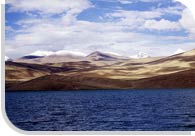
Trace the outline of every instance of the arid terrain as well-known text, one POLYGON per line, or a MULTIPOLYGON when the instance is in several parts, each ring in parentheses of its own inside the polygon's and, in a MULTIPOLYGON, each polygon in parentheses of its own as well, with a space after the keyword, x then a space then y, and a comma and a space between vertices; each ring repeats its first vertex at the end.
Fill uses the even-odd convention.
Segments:
POLYGON ((190 51, 186 52, 167 57, 151 57, 135 59, 116 56, 114 55, 97 52, 92 53, 85 57, 80 58, 72 56, 49 56, 45 57, 27 56, 11 61, 7 61, 5 66, 6 78, 5 76, 6 84, 6 90, 12 91, 19 90, 65 90, 80 90, 103 89, 142 89, 181 88, 195 88, 195 49, 190 51))

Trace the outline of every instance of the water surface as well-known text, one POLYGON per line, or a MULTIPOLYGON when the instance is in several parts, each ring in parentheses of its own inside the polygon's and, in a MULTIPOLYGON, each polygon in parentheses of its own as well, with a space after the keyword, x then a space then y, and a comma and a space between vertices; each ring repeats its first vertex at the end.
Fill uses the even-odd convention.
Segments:
POLYGON ((9 118, 14 125, 24 130, 44 130, 49 131, 53 130, 70 131, 95 131, 128 131, 143 130, 152 131, 159 130, 164 131, 173 130, 195 130, 195 88, 190 90, 133 90, 119 91, 121 90, 105 91, 101 90, 97 91, 57 91, 19 92, 6 92, 6 111, 9 118))

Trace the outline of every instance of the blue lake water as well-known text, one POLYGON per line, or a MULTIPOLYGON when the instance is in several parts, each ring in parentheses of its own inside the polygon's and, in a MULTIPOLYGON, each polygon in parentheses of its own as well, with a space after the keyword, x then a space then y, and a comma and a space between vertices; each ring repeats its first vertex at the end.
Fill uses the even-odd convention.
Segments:
POLYGON ((159 130, 164 131, 173 130, 195 130, 195 88, 190 90, 145 90, 107 91, 54 91, 22 92, 6 92, 6 110, 8 117, 15 126, 24 130, 43 130, 50 131, 54 130, 69 131, 129 131, 141 130, 154 131, 159 130))

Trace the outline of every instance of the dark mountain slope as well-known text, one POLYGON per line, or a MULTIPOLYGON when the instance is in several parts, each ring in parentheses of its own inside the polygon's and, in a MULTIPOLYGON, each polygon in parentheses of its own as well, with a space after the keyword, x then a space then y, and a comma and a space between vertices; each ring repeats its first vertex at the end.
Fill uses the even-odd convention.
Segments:
POLYGON ((85 77, 84 75, 69 77, 71 76, 50 75, 45 76, 21 83, 16 84, 16 83, 12 86, 8 86, 10 87, 5 89, 8 90, 13 90, 11 91, 20 90, 32 90, 30 91, 39 90, 83 90, 104 89, 155 89, 176 88, 195 88, 195 69, 191 69, 193 70, 189 70, 175 73, 166 75, 159 76, 137 80, 127 80, 113 79, 94 77, 85 77))

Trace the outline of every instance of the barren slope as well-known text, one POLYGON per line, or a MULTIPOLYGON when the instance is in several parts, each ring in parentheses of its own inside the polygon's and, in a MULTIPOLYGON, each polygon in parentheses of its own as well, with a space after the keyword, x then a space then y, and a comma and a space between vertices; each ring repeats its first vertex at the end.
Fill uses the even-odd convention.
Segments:
POLYGON ((46 90, 51 89, 58 90, 62 90, 95 89, 119 89, 142 88, 182 88, 195 87, 194 83, 195 79, 194 74, 195 76, 195 50, 184 53, 163 58, 153 58, 130 60, 124 60, 120 62, 116 62, 113 64, 108 64, 104 66, 99 66, 95 64, 99 60, 95 60, 92 62, 88 61, 70 62, 41 64, 31 64, 10 62, 6 62, 6 81, 7 89, 12 90, 46 90), (17 82, 19 81, 28 81, 26 82, 17 82), (13 83, 9 81, 14 81, 13 83))

